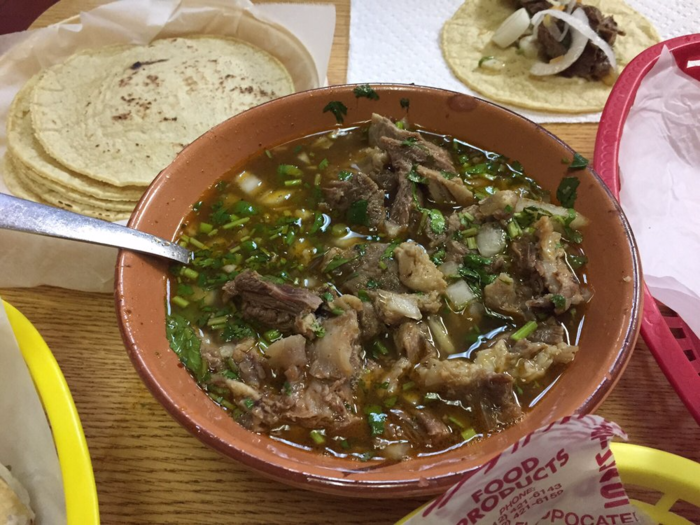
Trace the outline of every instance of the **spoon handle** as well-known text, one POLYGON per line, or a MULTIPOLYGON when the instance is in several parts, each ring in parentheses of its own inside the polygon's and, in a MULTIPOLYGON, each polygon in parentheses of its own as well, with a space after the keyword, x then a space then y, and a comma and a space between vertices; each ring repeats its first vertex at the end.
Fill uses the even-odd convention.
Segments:
POLYGON ((185 264, 190 261, 191 255, 190 251, 176 244, 143 232, 113 223, 97 219, 0 193, 0 229, 6 229, 97 244, 129 249, 172 259, 185 264))

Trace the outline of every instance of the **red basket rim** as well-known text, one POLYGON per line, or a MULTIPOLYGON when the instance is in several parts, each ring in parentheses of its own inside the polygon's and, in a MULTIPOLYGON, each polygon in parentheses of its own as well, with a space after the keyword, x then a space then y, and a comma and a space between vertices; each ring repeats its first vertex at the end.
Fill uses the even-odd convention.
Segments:
MULTIPOLYGON (((643 52, 627 65, 618 79, 608 99, 602 115, 595 142, 594 168, 618 200, 620 184, 618 158, 620 142, 626 119, 635 99, 638 88, 642 80, 656 63, 663 47, 668 47, 685 72, 687 60, 700 57, 700 34, 693 34, 672 39, 653 46, 643 52)), ((644 307, 641 331, 643 337, 662 370, 695 420, 700 424, 700 374, 691 363, 690 358, 684 351, 672 333, 647 287, 644 286, 644 307)), ((700 347, 689 337, 686 342, 692 347, 689 351, 700 358, 700 347)), ((684 330, 691 334, 691 329, 683 323, 684 330)), ((693 71, 693 76, 697 77, 699 72, 693 71)))

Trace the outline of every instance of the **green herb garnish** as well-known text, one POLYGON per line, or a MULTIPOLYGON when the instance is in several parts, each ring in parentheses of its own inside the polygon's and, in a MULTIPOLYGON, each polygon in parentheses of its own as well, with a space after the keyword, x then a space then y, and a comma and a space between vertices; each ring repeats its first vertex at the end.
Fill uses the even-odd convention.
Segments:
POLYGON ((360 199, 352 203, 347 212, 347 219, 349 223, 359 225, 365 226, 369 226, 369 219, 367 211, 368 209, 368 201, 364 199, 360 199))
POLYGON ((406 98, 401 98, 400 100, 400 104, 401 108, 408 110, 410 106, 410 99, 406 98))
POLYGON ((379 96, 373 88, 371 88, 369 84, 363 84, 354 88, 353 92, 356 98, 360 98, 362 97, 367 98, 371 100, 379 100, 379 96))
POLYGON ((331 112, 335 117, 338 124, 344 123, 344 118, 347 114, 347 108, 342 102, 336 101, 331 101, 324 107, 323 112, 331 112))
POLYGON ((560 183, 556 193, 557 198, 563 207, 568 208, 573 208, 577 197, 577 189, 580 183, 579 178, 571 176, 573 177, 564 177, 560 183))
POLYGON ((175 314, 167 315, 166 322, 166 335, 171 348, 176 354, 185 367, 193 374, 198 381, 203 381, 208 371, 207 364, 202 358, 200 351, 201 343, 190 323, 182 316, 175 314))
POLYGON ((586 168, 590 162, 586 158, 575 152, 573 159, 569 165, 569 170, 578 170, 586 168))

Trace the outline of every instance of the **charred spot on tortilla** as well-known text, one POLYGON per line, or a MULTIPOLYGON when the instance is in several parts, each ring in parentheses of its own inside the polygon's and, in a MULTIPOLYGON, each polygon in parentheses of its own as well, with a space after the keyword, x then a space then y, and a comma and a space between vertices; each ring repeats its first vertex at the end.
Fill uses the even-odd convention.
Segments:
POLYGON ((138 61, 132 64, 130 68, 130 69, 135 70, 139 69, 144 66, 168 61, 168 59, 156 59, 158 60, 143 61, 145 62, 138 61))

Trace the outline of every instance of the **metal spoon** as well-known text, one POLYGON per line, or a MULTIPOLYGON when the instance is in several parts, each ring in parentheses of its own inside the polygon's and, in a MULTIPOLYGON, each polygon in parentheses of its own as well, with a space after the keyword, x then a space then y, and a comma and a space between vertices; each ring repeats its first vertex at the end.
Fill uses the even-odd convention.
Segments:
POLYGON ((30 233, 128 249, 163 257, 185 264, 191 260, 192 252, 176 244, 143 232, 113 223, 97 219, 0 193, 0 228, 30 233))

